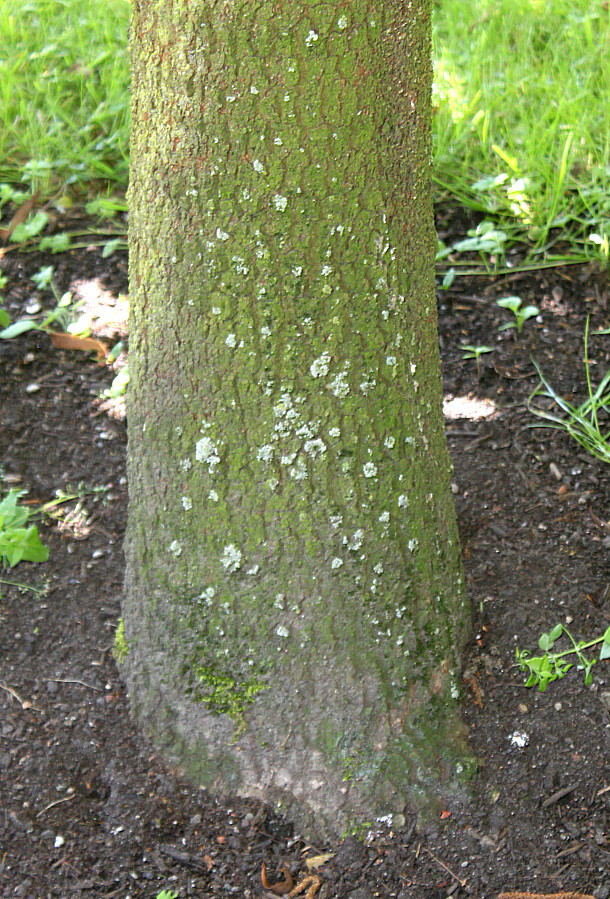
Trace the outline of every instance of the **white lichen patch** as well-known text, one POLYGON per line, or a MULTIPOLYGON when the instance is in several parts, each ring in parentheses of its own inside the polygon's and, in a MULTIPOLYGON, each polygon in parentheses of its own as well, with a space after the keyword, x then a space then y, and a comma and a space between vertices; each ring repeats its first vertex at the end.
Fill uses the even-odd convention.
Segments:
POLYGON ((342 16, 337 20, 337 25, 339 29, 343 30, 348 27, 348 21, 346 16, 342 16))
POLYGON ((209 465, 210 474, 212 473, 215 466, 219 464, 220 459, 217 447, 212 439, 204 436, 196 443, 195 452, 195 456, 196 460, 209 465))
POLYGON ((242 552, 233 544, 228 544, 224 549, 220 559, 222 565, 229 573, 233 573, 241 567, 242 559, 242 552))
POLYGON ((273 604, 276 609, 284 610, 285 606, 285 595, 281 593, 277 593, 273 604))
POLYGON ((286 210, 287 206, 287 202, 288 202, 286 197, 278 194, 276 194, 273 198, 274 205, 277 210, 282 212, 286 210))
POLYGON ((181 500, 183 508, 187 511, 191 510, 192 508, 192 500, 187 496, 182 496, 181 500))
POLYGON ((209 493, 209 499, 213 502, 218 502, 219 498, 218 494, 215 490, 211 490, 209 493))
POLYGON ((266 444, 258 448, 257 455, 257 459, 266 463, 269 463, 273 458, 274 451, 272 445, 266 444))
POLYGON ((378 575, 382 575, 384 570, 383 564, 381 563, 377 563, 373 568, 374 573, 378 575))
POLYGON ((417 549, 418 545, 418 541, 415 539, 411 539, 407 544, 409 552, 413 552, 417 549))
POLYGON ((309 47, 319 39, 318 33, 313 30, 310 30, 305 40, 306 45, 309 47))
POLYGON ((359 387, 363 395, 367 395, 376 385, 376 379, 372 378, 368 378, 360 383, 359 387))
POLYGON ((388 355, 385 360, 387 365, 390 366, 396 366, 397 362, 397 360, 396 356, 392 355, 388 355))
POLYGON ((305 453, 315 459, 326 452, 327 448, 323 441, 319 437, 314 439, 306 440, 303 447, 305 453))
POLYGON ((253 166, 254 170, 258 173, 263 173, 264 171, 264 167, 260 160, 256 159, 253 162, 253 166))
POLYGON ((240 274, 247 275, 249 272, 249 268, 245 264, 245 260, 241 257, 237 256, 233 256, 232 259, 235 265, 236 271, 240 274))
POLYGON ((182 547, 178 540, 173 540, 169 546, 168 549, 169 552, 176 557, 180 556, 182 552, 182 547))
POLYGON ((387 511, 383 511, 380 516, 378 520, 382 523, 387 524, 390 520, 390 513, 387 511))
POLYGON ((321 356, 314 360, 310 367, 310 372, 313 378, 318 378, 328 375, 330 360, 330 355, 326 352, 321 355, 321 356))
POLYGON ((395 446, 396 440, 394 436, 392 435, 388 435, 384 440, 384 446, 389 449, 391 449, 395 446))
POLYGON ((328 386, 332 393, 339 398, 344 398, 348 396, 350 391, 349 385, 347 381, 348 372, 344 371, 335 376, 328 386))
POLYGON ((291 270, 293 277, 298 278, 302 276, 303 271, 303 267, 301 266, 294 266, 291 270))
POLYGON ((216 231, 216 235, 217 239, 224 241, 227 241, 229 238, 229 234, 221 229, 222 228, 217 228, 216 231))
POLYGON ((376 463, 371 462, 367 462, 362 466, 362 470, 365 478, 372 478, 376 476, 378 471, 376 463))
POLYGON ((263 326, 262 328, 261 326, 260 332, 261 336, 265 339, 269 337, 272 333, 271 329, 267 326, 263 326))
POLYGON ((295 436, 301 438, 313 439, 316 434, 320 426, 320 420, 310 422, 306 422, 295 430, 295 436))
POLYGON ((344 517, 340 514, 330 516, 330 523, 333 528, 336 529, 342 524, 343 518, 344 517))
POLYGON ((192 466, 192 462, 189 458, 180 461, 180 468, 184 471, 188 471, 192 466))
POLYGON ((399 508, 405 508, 407 507, 409 503, 408 498, 406 495, 402 494, 398 496, 398 504, 399 508))
POLYGON ((289 635, 289 630, 286 626, 282 625, 281 625, 276 628, 276 635, 282 638, 287 638, 289 635))
MULTIPOLYGON (((323 277, 327 277, 331 274, 333 270, 331 266, 329 265, 324 265, 321 270, 321 274, 323 277)), ((332 251, 328 250, 329 254, 332 251)))
POLYGON ((364 541, 365 534, 363 529, 357 529, 354 533, 348 542, 348 550, 355 551, 360 549, 364 541))
POLYGON ((341 436, 341 432, 339 428, 337 427, 333 427, 329 429, 328 433, 330 437, 334 438, 338 438, 341 436))
POLYGON ((236 347, 237 343, 237 338, 235 334, 233 333, 229 333, 225 339, 225 343, 228 347, 232 348, 236 347))
POLYGON ((338 569, 344 564, 342 559, 338 557, 334 557, 331 561, 331 569, 335 570, 338 569))
POLYGON ((293 479, 298 481, 307 479, 308 475, 307 469, 305 464, 303 460, 299 460, 296 464, 290 471, 290 475, 293 479))

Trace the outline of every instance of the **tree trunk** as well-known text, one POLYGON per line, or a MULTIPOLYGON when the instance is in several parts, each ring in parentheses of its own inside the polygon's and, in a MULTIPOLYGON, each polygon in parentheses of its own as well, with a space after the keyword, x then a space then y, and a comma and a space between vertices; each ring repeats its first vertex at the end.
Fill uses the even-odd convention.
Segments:
POLYGON ((469 616, 461 573, 441 404, 433 270, 435 246, 430 187, 430 48, 428 0, 330 0, 318 4, 295 0, 134 0, 132 29, 133 127, 130 198, 131 320, 129 423, 130 499, 124 620, 129 651, 124 666, 134 713, 174 761, 210 790, 254 796, 279 804, 308 831, 328 836, 380 816, 428 806, 455 789, 467 759, 456 704, 459 664, 469 616))

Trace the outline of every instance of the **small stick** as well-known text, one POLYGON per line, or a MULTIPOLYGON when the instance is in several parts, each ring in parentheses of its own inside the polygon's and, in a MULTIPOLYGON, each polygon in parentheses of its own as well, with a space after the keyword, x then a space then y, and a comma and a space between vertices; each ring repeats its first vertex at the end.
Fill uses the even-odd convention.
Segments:
POLYGON ((434 855, 429 849, 425 848, 425 850, 438 865, 440 866, 458 882, 463 888, 466 887, 467 881, 466 879, 462 879, 455 874, 448 866, 434 855))
POLYGON ((78 684, 93 690, 97 692, 104 692, 99 688, 97 688, 82 681, 77 679, 68 679, 52 678, 48 678, 49 681, 57 683, 78 684))
POLYGON ((7 693, 16 699, 21 705, 23 710, 31 709, 38 712, 42 712, 43 710, 29 702, 24 700, 20 697, 18 693, 11 688, 0 682, 0 688, 4 689, 7 693))
POLYGON ((547 808, 559 801, 563 798, 568 795, 576 789, 578 785, 577 784, 573 784, 566 787, 560 789, 545 799, 542 803, 542 808, 547 808))
POLYGON ((38 813, 36 817, 40 817, 46 812, 53 807, 60 804, 72 800, 75 796, 74 792, 70 796, 64 797, 54 801, 49 804, 38 813))
POLYGON ((0 687, 17 700, 21 704, 23 705, 24 701, 15 690, 5 685, 4 683, 0 682, 0 687))
POLYGON ((578 892, 563 892, 548 894, 525 892, 518 892, 507 892, 499 895, 497 899, 596 899, 591 895, 578 892))

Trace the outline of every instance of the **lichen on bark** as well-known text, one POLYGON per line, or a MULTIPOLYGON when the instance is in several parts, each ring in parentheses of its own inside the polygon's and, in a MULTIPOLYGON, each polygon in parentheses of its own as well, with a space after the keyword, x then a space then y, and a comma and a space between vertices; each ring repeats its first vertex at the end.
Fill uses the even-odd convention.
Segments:
POLYGON ((320 829, 342 829, 342 822, 427 803, 466 764, 455 699, 461 651, 468 624, 442 419, 433 276, 434 240, 430 191, 430 88, 429 3, 370 0, 331 3, 138 1, 132 22, 133 124, 130 224, 132 331, 129 431, 130 502, 124 618, 131 649, 126 666, 134 710, 206 785, 280 800, 296 814, 306 812, 320 829), (214 703, 215 686, 227 695, 214 703))

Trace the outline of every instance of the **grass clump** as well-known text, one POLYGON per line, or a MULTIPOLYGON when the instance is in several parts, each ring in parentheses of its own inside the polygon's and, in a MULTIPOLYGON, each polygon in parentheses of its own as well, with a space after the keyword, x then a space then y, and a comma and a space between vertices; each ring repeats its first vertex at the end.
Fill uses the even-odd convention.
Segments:
MULTIPOLYGON (((610 464, 610 372, 607 372, 597 387, 593 387, 590 371, 589 342, 589 320, 587 319, 585 330, 585 348, 584 357, 588 396, 586 400, 577 407, 559 394, 546 379, 537 363, 533 362, 541 382, 530 397, 528 403, 529 410, 544 421, 530 426, 562 430, 575 440, 591 455, 610 464), (540 398, 552 401, 554 412, 539 403, 540 398)), ((608 334, 608 331, 601 331, 597 334, 608 334)))
POLYGON ((0 5, 0 182, 24 181, 34 190, 46 192, 66 183, 99 179, 125 186, 127 178, 129 116, 127 34, 130 0, 107 0, 103 5, 91 0, 4 0, 0 5))
POLYGON ((435 146, 437 183, 445 194, 465 205, 519 225, 523 237, 539 249, 548 248, 551 228, 569 229, 574 248, 607 257, 610 205, 607 183, 610 170, 610 118, 607 111, 607 86, 610 82, 610 16, 604 4, 591 0, 486 0, 468 5, 459 0, 443 0, 435 14, 435 146))
MULTIPOLYGON (((606 267, 610 259, 610 196, 606 188, 610 171, 610 118, 607 111, 607 86, 610 82, 610 12, 600 0, 484 0, 466 5, 462 0, 442 0, 436 11, 434 26, 435 87, 434 98, 435 177, 441 198, 479 210, 488 221, 486 227, 504 238, 494 251, 497 265, 517 238, 553 259, 595 257, 606 267), (559 232, 570 237, 571 247, 549 256, 559 232)), ((0 9, 0 183, 23 182, 46 197, 66 183, 86 185, 90 201, 103 191, 113 194, 104 213, 113 212, 127 181, 129 116, 127 32, 130 0, 108 0, 102 6, 94 0, 3 0, 0 9)), ((489 234, 472 233, 456 252, 489 251, 489 234)))

